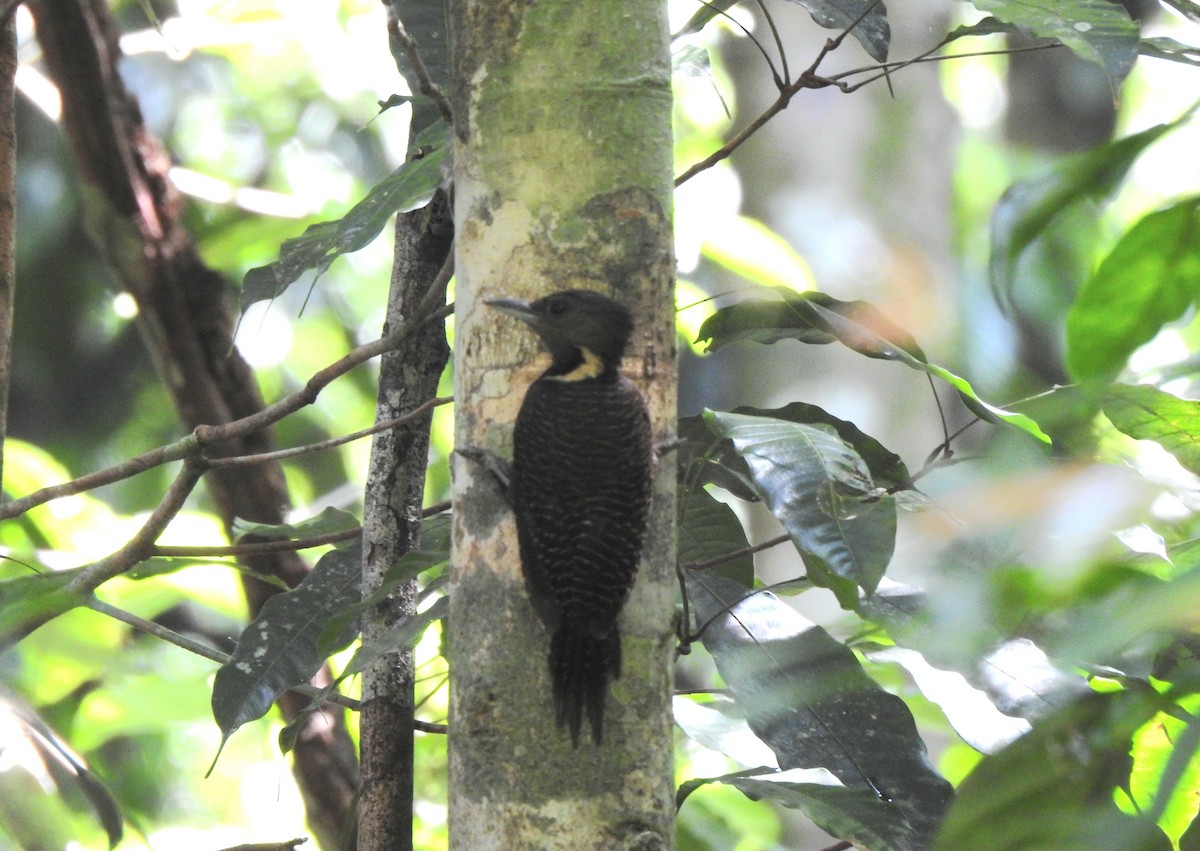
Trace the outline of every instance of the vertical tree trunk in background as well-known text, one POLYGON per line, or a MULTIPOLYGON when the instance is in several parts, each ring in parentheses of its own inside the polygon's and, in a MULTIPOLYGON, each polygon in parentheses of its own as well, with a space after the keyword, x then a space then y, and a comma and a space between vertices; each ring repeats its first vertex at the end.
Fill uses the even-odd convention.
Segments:
MULTIPOLYGON (((510 454, 511 426, 527 386, 545 366, 530 335, 515 332, 482 305, 482 299, 503 295, 532 297, 565 288, 592 288, 613 296, 632 307, 638 326, 623 369, 644 391, 659 438, 672 434, 675 420, 675 366, 671 223, 672 165, 670 64, 665 6, 658 0, 586 5, 572 0, 454 0, 451 10, 454 80, 457 261, 455 386, 458 445, 510 454)), ((608 701, 604 744, 572 748, 569 736, 555 727, 547 666, 548 640, 524 593, 512 516, 490 477, 476 464, 459 459, 455 464, 453 590, 451 597, 450 848, 505 851, 530 848, 665 849, 674 846, 670 676, 674 567, 674 463, 670 455, 657 471, 652 522, 637 585, 621 619, 624 667, 608 701)))
POLYGON ((17 67, 17 50, 14 18, 15 12, 11 11, 0 19, 0 501, 3 501, 4 444, 7 433, 7 416, 10 378, 12 330, 16 277, 15 253, 16 213, 15 173, 16 141, 14 98, 15 75, 17 67))
MULTIPOLYGON (((231 344, 235 319, 231 287, 203 262, 183 221, 181 199, 167 178, 168 157, 144 125, 137 102, 126 90, 116 67, 121 55, 117 34, 104 0, 32 0, 28 3, 49 74, 62 95, 62 123, 83 182, 89 186, 84 216, 120 287, 136 298, 140 333, 185 428, 226 422, 259 411, 263 404, 252 371, 231 344)), ((358 781, 356 756, 340 709, 310 714, 299 732, 293 753, 293 771, 306 806, 309 826, 324 848, 337 848, 349 823, 358 781)), ((260 523, 280 523, 289 500, 282 470, 276 463, 247 467, 221 467, 206 474, 205 483, 229 532, 235 516, 260 523)), ((297 584, 307 572, 306 563, 294 552, 246 558, 249 568, 297 584)), ((262 432, 220 447, 231 454, 247 454, 271 449, 271 434, 262 432)), ((257 613, 266 599, 280 589, 249 578, 242 583, 251 613, 257 613)), ((287 691, 277 703, 288 721, 309 704, 309 698, 287 691)))
MULTIPOLYGON (((414 663, 412 650, 386 655, 364 672, 360 724, 361 785, 358 822, 358 848, 362 851, 405 851, 412 848, 413 783, 414 663)), ((363 546, 363 592, 366 597, 378 588, 388 568, 419 543, 431 416, 375 436, 364 499, 363 546)), ((407 319, 436 279, 452 246, 452 226, 445 198, 440 192, 427 207, 397 217, 395 251, 386 325, 393 327, 407 319)), ((402 416, 434 396, 449 357, 443 322, 432 322, 382 358, 376 422, 402 416)), ((363 618, 363 644, 383 642, 396 621, 416 611, 416 583, 406 583, 363 618)))

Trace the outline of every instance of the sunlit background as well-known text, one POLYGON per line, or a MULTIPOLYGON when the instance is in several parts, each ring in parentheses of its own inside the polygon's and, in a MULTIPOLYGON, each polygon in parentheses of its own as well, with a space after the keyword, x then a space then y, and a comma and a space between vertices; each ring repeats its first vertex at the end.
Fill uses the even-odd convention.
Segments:
MULTIPOLYGON (((1063 382, 1060 330, 1073 290, 1062 264, 1088 270, 1129 223, 1168 200, 1200 191, 1200 124, 1182 127, 1141 160, 1113 203, 1080 218, 1077 239, 1027 263, 1006 315, 985 283, 989 215, 1007 185, 1110 133, 1125 134, 1178 118, 1200 94, 1200 69, 1143 57, 1122 90, 1119 106, 1094 94, 1095 70, 1060 50, 1028 56, 967 56, 905 68, 856 92, 804 91, 745 148, 677 189, 675 212, 681 366, 681 412, 803 400, 859 425, 917 468, 944 437, 938 409, 924 376, 835 347, 803 347, 792 341, 707 355, 691 341, 712 309, 758 283, 871 301, 915 335, 932 359, 968 376, 986 399, 1005 404, 1063 382), (1071 113, 1049 97, 1051 88, 1079 110, 1071 113)), ((405 158, 408 107, 380 111, 379 102, 406 90, 387 47, 383 5, 375 0, 179 0, 171 4, 118 3, 126 81, 173 157, 172 181, 192 200, 187 216, 205 260, 235 283, 313 222, 338 217, 405 158)), ((1 662, 0 677, 50 719, 113 787, 135 825, 120 847, 188 851, 286 839, 304 833, 302 806, 275 740, 282 722, 272 716, 237 731, 206 778, 220 740, 208 706, 214 666, 87 611, 75 611, 36 633, 1 662)), ((22 495, 176 439, 179 428, 133 327, 134 301, 114 285, 79 221, 79 185, 60 131, 58 93, 42 71, 29 15, 18 7, 20 283, 5 488, 22 495)), ((1008 528, 1035 514, 1021 533, 1059 544, 1046 560, 1068 578, 1086 552, 1109 545, 1107 530, 1127 525, 1126 546, 1153 553, 1157 540, 1138 519, 1196 510, 1197 483, 1161 450, 1115 441, 1113 452, 1153 473, 1165 488, 1084 469, 1044 475, 1037 502, 1011 484, 1039 464, 1040 449, 977 425, 960 444, 963 456, 1001 445, 988 464, 954 466, 921 482, 934 507, 904 519, 895 576, 955 583, 932 565, 964 521, 1008 528)), ((381 327, 391 259, 391 234, 387 231, 371 244, 242 316, 237 341, 269 401, 291 391, 381 327)), ((775 99, 770 73, 754 38, 780 63, 761 14, 741 8, 676 45, 676 172, 705 156, 775 99)), ((53 570, 77 566, 120 547, 157 501, 169 474, 161 468, 93 493, 50 503, 0 531, 5 552, 53 570)), ((235 637, 246 613, 235 571, 209 561, 147 583, 117 580, 103 586, 103 599, 186 632, 235 637)), ((823 848, 829 837, 726 786, 696 793, 681 813, 681 848, 823 848)), ((369 441, 286 463, 297 519, 334 505, 360 515, 369 441)), ((343 378, 277 429, 280 446, 300 445, 366 427, 375 415, 370 369, 343 378)), ((893 59, 929 50, 952 26, 980 18, 967 4, 928 1, 906 5, 893 22, 893 59)), ((418 736, 419 848, 445 848, 445 744, 439 736, 418 736)), ((891 661, 881 660, 871 670, 913 702, 947 776, 960 778, 976 758, 891 661)), ((769 3, 793 74, 807 66, 828 37, 797 4, 769 3)), ((444 721, 447 700, 435 629, 418 647, 424 718, 444 721)), ((1147 375, 1196 350, 1196 328, 1186 324, 1164 332, 1135 357, 1134 370, 1147 375)), ((164 544, 222 543, 220 525, 200 495, 163 536, 164 544)), ((446 499, 452 413, 442 408, 436 417, 428 500, 446 499)), ((713 776, 736 768, 727 758, 679 736, 679 777, 713 776)), ((1200 43, 1199 28, 1149 5, 1144 31, 1200 43)), ((802 610, 843 637, 857 628, 838 608, 802 600, 802 610)), ((827 75, 872 64, 850 41, 820 67, 827 75)), ((49 809, 82 844, 100 848, 97 829, 88 819, 49 809)), ((761 556, 767 581, 799 573, 797 559, 782 552, 761 556)), ((765 511, 745 514, 752 541, 772 536, 776 527, 765 511)), ((1000 36, 955 42, 947 54, 1004 48, 1000 36)), ((671 0, 673 30, 695 13, 694 0, 671 0)), ((943 390, 950 430, 969 415, 943 390)), ((964 582, 963 620, 979 613, 964 582)), ((0 775, 33 769, 11 758, 0 775)), ((34 776, 29 799, 48 781, 34 776)))

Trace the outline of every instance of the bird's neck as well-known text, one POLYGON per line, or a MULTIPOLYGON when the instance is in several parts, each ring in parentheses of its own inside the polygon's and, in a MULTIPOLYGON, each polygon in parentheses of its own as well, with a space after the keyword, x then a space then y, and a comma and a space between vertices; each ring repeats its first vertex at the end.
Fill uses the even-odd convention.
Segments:
POLYGON ((609 363, 594 351, 586 347, 572 348, 568 350, 555 353, 551 366, 542 376, 548 379, 566 382, 574 382, 614 377, 617 373, 617 364, 609 363))

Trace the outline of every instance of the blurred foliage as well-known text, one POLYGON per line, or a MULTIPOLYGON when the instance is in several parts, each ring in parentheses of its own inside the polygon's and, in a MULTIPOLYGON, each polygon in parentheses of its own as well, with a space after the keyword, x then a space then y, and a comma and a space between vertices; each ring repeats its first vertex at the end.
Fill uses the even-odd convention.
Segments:
MULTIPOLYGON (((1053 17, 1019 0, 976 2, 992 16, 946 39, 948 53, 1001 49, 1019 29, 1064 40, 1073 53, 1100 68, 1119 100, 1116 139, 1064 158, 1009 147, 1001 134, 1008 56, 960 57, 941 66, 943 90, 961 125, 953 187, 955 273, 934 344, 897 314, 828 281, 782 234, 787 223, 745 214, 738 170, 773 152, 746 150, 681 185, 676 200, 682 381, 701 406, 725 405, 725 383, 762 407, 690 417, 681 424, 681 565, 706 589, 678 681, 698 693, 677 697, 681 850, 825 847, 787 808, 866 849, 1192 848, 1197 833, 1200 564, 1195 396, 1200 342, 1195 306, 1200 254, 1198 132, 1193 116, 1197 27, 1161 16, 1138 23, 1114 4, 1071 0, 1053 17), (900 421, 869 428, 808 403, 814 345, 837 341, 840 386, 864 364, 939 437, 924 456, 904 457, 900 421), (744 549, 783 530, 794 549, 780 599, 767 594, 762 559, 744 549), (894 361, 946 382, 923 400, 905 397, 894 361), (822 596, 836 605, 823 622, 787 609, 822 596), (959 788, 937 839, 944 776, 959 788), (819 760, 796 744, 809 735, 822 740, 819 760), (860 719, 886 713, 890 737, 860 719)), ((324 234, 405 162, 409 105, 379 111, 404 85, 388 50, 382 6, 367 0, 315 3, 182 1, 118 4, 127 80, 176 163, 175 182, 192 197, 187 217, 206 260, 236 285, 304 233, 324 234)), ((127 822, 122 847, 212 848, 295 835, 303 818, 272 713, 230 735, 208 781, 201 779, 223 736, 211 719, 215 664, 82 607, 54 620, 0 659, 0 673, 25 726, 4 724, 2 748, 32 740, 39 723, 63 738, 111 793, 127 822)), ((82 198, 49 102, 28 84, 20 101, 18 316, 5 490, 20 496, 176 439, 179 429, 130 321, 129 309, 80 225, 82 198)), ((387 233, 310 270, 245 312, 237 340, 271 401, 380 330, 391 258, 387 233)), ((172 471, 160 468, 98 491, 53 502, 0 525, 0 606, 124 544, 162 492, 172 471)), ((726 49, 752 31, 777 74, 784 71, 767 21, 728 1, 704 10, 679 1, 671 14, 687 34, 676 42, 676 172, 715 151, 744 124, 751 95, 734 85, 726 49)), ((245 620, 237 572, 216 559, 193 559, 106 583, 103 600, 230 653, 245 620)), ((0 805, 10 841, 32 848, 104 844, 96 807, 48 774, 55 749, 11 750, 0 800, 26 799, 40 829, 0 805)), ((427 549, 396 570, 421 577, 426 613, 408 624, 418 648, 420 717, 445 720, 444 535, 430 534, 427 549)), ((367 440, 284 462, 298 528, 330 506, 360 516, 367 440)), ((363 368, 343 378, 275 430, 280 446, 299 446, 368 426, 374 416, 374 375, 363 368)), ((330 652, 336 671, 356 671, 355 648, 341 649, 355 611, 349 593, 298 610, 306 631, 263 635, 263 651, 291 651, 307 668, 330 652)), ((417 735, 417 847, 446 847, 445 737, 417 735)), ((916 113, 889 112, 869 157, 891 191, 916 113)), ((171 525, 161 544, 221 544, 220 528, 201 496, 171 525)), ((449 495, 450 412, 435 414, 427 502, 449 495)), ((889 50, 888 18, 916 13, 861 4, 872 27, 855 35, 877 59, 889 50)), ((815 222, 832 251, 852 256, 860 245, 832 222, 815 222)), ((800 4, 823 28, 845 26, 816 0, 800 4)), ((31 75, 38 67, 32 33, 21 16, 22 56, 31 75)), ((905 70, 888 81, 904 95, 905 70)))

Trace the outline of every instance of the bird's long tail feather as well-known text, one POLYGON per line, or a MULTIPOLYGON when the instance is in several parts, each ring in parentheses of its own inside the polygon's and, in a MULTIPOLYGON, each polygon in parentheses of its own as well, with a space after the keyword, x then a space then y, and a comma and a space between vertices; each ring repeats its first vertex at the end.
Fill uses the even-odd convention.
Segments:
POLYGON ((597 635, 584 624, 563 620, 559 625, 552 639, 549 659, 557 721, 560 727, 565 725, 570 729, 573 745, 577 747, 585 710, 590 720, 593 740, 598 745, 602 740, 605 701, 609 683, 620 675, 621 661, 620 635, 615 625, 605 634, 597 635))

